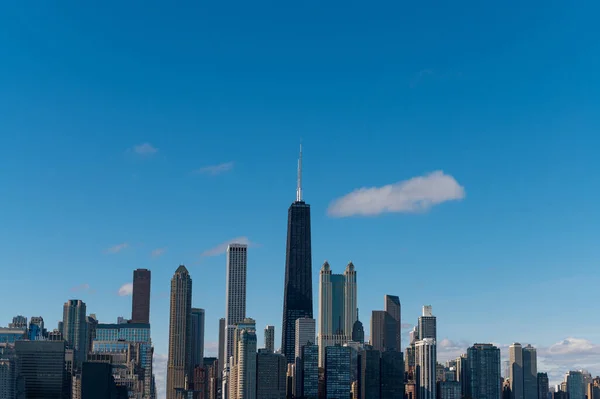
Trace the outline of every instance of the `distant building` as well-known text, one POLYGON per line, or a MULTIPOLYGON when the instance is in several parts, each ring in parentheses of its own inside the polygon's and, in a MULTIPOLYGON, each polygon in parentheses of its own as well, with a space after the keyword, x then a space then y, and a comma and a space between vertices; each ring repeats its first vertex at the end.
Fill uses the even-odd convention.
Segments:
POLYGON ((530 345, 528 345, 522 348, 523 368, 523 393, 524 399, 538 399, 537 369, 537 353, 535 348, 530 345))
POLYGON ((396 340, 396 322, 388 312, 379 310, 374 310, 372 312, 370 333, 371 331, 370 343, 373 349, 383 352, 390 350, 395 350, 396 340))
POLYGON ((314 345, 306 345, 302 347, 301 362, 300 384, 301 388, 300 397, 307 399, 317 399, 319 386, 319 376, 318 357, 319 353, 318 346, 313 344, 314 345))
POLYGON ((65 341, 16 341, 15 348, 17 359, 17 374, 23 381, 23 391, 19 398, 30 399, 64 399, 67 392, 68 382, 65 369, 65 341))
POLYGON ((234 337, 237 323, 242 322, 246 317, 246 286, 247 264, 247 245, 243 244, 234 243, 227 246, 226 273, 226 341, 227 339, 225 361, 227 362, 234 353, 234 337))
POLYGON ((80 368, 82 363, 86 360, 87 352, 89 345, 87 329, 86 304, 80 300, 73 299, 66 302, 63 308, 63 337, 67 343, 68 346, 74 350, 75 357, 76 369, 80 368))
POLYGON ((191 323, 192 327, 191 338, 191 366, 196 367, 198 366, 203 367, 204 349, 205 323, 205 310, 200 308, 191 308, 191 323))
POLYGON ((404 382, 404 364, 402 351, 388 351, 381 353, 380 365, 381 373, 381 399, 402 399, 405 391, 404 382))
POLYGON ((509 358, 510 366, 509 373, 510 371, 509 379, 510 383, 511 399, 524 399, 523 374, 523 356, 522 347, 520 343, 513 343, 509 348, 509 358))
POLYGON ((363 323, 359 320, 358 313, 358 309, 357 311, 357 319, 354 324, 352 330, 352 336, 351 340, 354 342, 357 342, 361 344, 364 344, 364 335, 365 337, 363 323))
POLYGON ((295 357, 297 358, 301 357, 302 347, 310 343, 315 344, 315 320, 311 318, 304 317, 296 319, 295 338, 295 357))
POLYGON ((257 360, 256 322, 251 318, 247 318, 237 324, 234 334, 234 346, 229 378, 229 399, 256 399, 257 360))
POLYGON ((9 328, 27 328, 27 319, 25 316, 20 315, 13 317, 12 322, 13 323, 9 323, 9 328))
POLYGON ((351 379, 350 356, 351 348, 337 345, 327 347, 325 353, 325 389, 327 398, 350 398, 351 379))
POLYGON ((81 396, 82 399, 127 399, 127 395, 121 397, 121 393, 118 389, 113 376, 110 364, 97 362, 84 362, 82 368, 81 378, 80 382, 81 396))
MULTIPOLYGON (((16 379, 17 375, 16 368, 16 361, 14 354, 8 355, 8 353, 4 353, 0 352, 0 398, 5 399, 14 399, 16 394, 16 379)), ((10 352, 14 352, 12 348, 10 352)))
POLYGON ((227 362, 226 357, 226 346, 227 342, 226 337, 226 318, 219 318, 219 330, 218 353, 218 360, 219 366, 222 370, 227 362))
POLYGON ((456 381, 442 381, 438 383, 438 395, 439 399, 461 399, 462 397, 461 390, 461 386, 460 382, 456 381))
POLYGON ((133 273, 132 304, 131 322, 136 323, 143 323, 147 324, 150 323, 150 307, 151 285, 151 271, 146 269, 136 269, 133 273))
POLYGON ((265 349, 260 349, 256 358, 256 398, 263 399, 285 399, 286 395, 286 384, 287 360, 283 354, 276 354, 265 349))
POLYGON ((398 296, 392 295, 385 295, 384 299, 385 301, 385 310, 390 316, 393 320, 395 325, 394 327, 395 339, 391 342, 387 342, 386 347, 387 351, 392 350, 400 352, 402 350, 401 341, 401 306, 400 301, 398 296))
POLYGON ((365 349, 360 354, 360 364, 361 368, 360 377, 360 386, 361 398, 380 399, 381 395, 380 391, 381 385, 381 378, 380 359, 381 355, 380 351, 373 349, 365 349))
POLYGON ((501 358, 500 349, 491 344, 475 344, 467 350, 467 377, 468 381, 467 392, 467 397, 482 399, 501 399, 502 386, 500 366, 501 358))
MULTIPOLYGON (((549 379, 547 373, 537 373, 538 398, 539 399, 548 399, 549 392, 549 379)), ((600 399, 600 395, 598 398, 594 398, 588 397, 588 399, 600 399)))
POLYGON ((434 338, 425 338, 416 342, 415 347, 416 369, 417 385, 419 388, 418 399, 436 399, 436 363, 437 365, 436 342, 434 338))
POLYGON ((431 305, 424 305, 422 311, 422 316, 419 317, 418 321, 418 325, 419 339, 422 340, 426 338, 430 338, 436 340, 437 336, 436 317, 432 313, 432 309, 431 305))
POLYGON ((268 352, 273 353, 275 352, 275 348, 274 344, 275 338, 275 327, 272 325, 268 325, 265 327, 264 334, 265 348, 268 352))
POLYGON ((26 338, 27 334, 27 329, 22 327, 18 327, 12 328, 13 327, 5 328, 0 327, 0 344, 14 344, 17 340, 21 340, 26 338))
POLYGON ((585 399, 584 381, 582 371, 569 371, 566 375, 566 382, 567 388, 566 390, 569 396, 569 399, 585 399))

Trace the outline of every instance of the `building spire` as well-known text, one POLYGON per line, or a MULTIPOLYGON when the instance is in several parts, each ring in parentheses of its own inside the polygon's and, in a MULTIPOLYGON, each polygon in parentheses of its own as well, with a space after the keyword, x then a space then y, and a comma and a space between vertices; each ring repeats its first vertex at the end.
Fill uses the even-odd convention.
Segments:
POLYGON ((300 144, 300 150, 298 162, 297 180, 297 184, 296 201, 298 202, 302 201, 302 144, 300 144))

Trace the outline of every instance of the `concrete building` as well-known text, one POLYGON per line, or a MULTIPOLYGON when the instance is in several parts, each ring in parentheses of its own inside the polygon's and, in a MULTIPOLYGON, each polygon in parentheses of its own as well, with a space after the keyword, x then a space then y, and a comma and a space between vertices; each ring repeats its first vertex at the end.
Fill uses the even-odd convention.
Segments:
POLYGON ((511 399, 524 399, 523 378, 523 355, 521 343, 513 343, 509 348, 509 373, 510 371, 509 379, 510 383, 511 399))
POLYGON ((315 344, 315 320, 311 318, 304 317, 296 319, 295 340, 295 357, 297 358, 301 357, 302 347, 310 343, 315 344))
POLYGON ((415 352, 417 385, 419 389, 418 398, 421 399, 436 399, 436 368, 437 362, 436 341, 432 338, 425 338, 415 343, 415 352))
POLYGON ((182 399, 182 394, 177 390, 184 390, 188 388, 188 382, 192 382, 193 369, 191 363, 191 341, 192 325, 191 321, 192 285, 192 280, 188 271, 185 266, 181 265, 177 269, 171 281, 170 308, 169 339, 169 350, 167 368, 167 399, 182 399))
POLYGON ((432 313, 432 305, 424 305, 422 311, 422 316, 419 317, 418 322, 418 331, 420 340, 427 338, 437 340, 437 336, 436 317, 432 313))
POLYGON ((229 391, 229 399, 256 399, 257 360, 256 322, 251 318, 247 318, 237 324, 234 333, 234 354, 230 360, 229 391))
POLYGON ((264 333, 265 348, 268 352, 273 353, 275 352, 275 348, 274 344, 275 338, 275 327, 271 325, 267 325, 265 328, 264 333))
POLYGON ((76 369, 80 368, 82 363, 86 360, 87 352, 89 345, 87 329, 86 304, 80 300, 73 299, 66 302, 63 307, 63 338, 67 343, 68 347, 74 350, 76 369))

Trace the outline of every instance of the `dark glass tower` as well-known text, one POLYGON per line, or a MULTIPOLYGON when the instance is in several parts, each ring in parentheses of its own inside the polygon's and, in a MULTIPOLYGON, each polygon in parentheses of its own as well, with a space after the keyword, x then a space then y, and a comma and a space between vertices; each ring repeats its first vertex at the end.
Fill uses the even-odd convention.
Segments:
POLYGON ((302 149, 300 149, 300 155, 298 163, 298 176, 296 201, 290 205, 288 212, 285 282, 282 330, 282 351, 286 358, 288 363, 293 363, 295 359, 295 323, 298 318, 306 317, 313 318, 312 269, 310 210, 310 205, 305 203, 302 199, 302 189, 301 185, 302 175, 302 149))
POLYGON ((133 280, 132 305, 132 323, 140 323, 149 324, 151 283, 151 274, 150 270, 144 269, 134 269, 133 280))

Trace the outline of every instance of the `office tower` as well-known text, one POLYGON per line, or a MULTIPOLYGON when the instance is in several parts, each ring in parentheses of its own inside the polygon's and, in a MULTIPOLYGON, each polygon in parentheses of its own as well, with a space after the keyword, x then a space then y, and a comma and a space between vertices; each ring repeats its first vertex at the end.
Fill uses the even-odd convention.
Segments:
POLYGON ((419 388, 418 399, 436 399, 436 366, 437 362, 436 349, 436 341, 432 338, 425 338, 415 343, 415 353, 416 369, 417 385, 419 388))
MULTIPOLYGON (((549 392, 549 381, 547 373, 538 373, 537 376, 538 395, 538 399, 548 399, 549 392)), ((600 397, 596 398, 591 398, 588 394, 588 399, 600 399, 600 397)))
POLYGON ((315 343, 315 320, 311 318, 305 317, 296 319, 295 338, 295 358, 301 357, 302 347, 310 343, 313 344, 315 343))
POLYGON ((88 341, 87 328, 86 305, 82 300, 69 300, 64 304, 63 311, 63 338, 67 343, 68 347, 74 350, 76 369, 80 368, 82 363, 86 360, 87 350, 89 345, 88 341))
POLYGON ((468 382, 467 389, 467 397, 483 399, 501 399, 502 384, 500 366, 501 358, 500 349, 491 344, 476 344, 468 348, 466 360, 467 360, 467 378, 468 382))
POLYGON ((95 314, 91 314, 86 316, 87 332, 86 340, 87 344, 86 351, 86 357, 87 353, 91 352, 92 348, 93 341, 95 340, 98 321, 95 314))
POLYGON ((395 342, 388 342, 387 349, 390 350, 401 351, 401 306, 400 301, 398 296, 390 295, 385 295, 384 299, 385 301, 385 310, 394 321, 395 327, 395 342))
POLYGON ((469 382, 468 378, 469 374, 468 361, 468 354, 463 354, 456 359, 456 378, 461 384, 461 392, 463 396, 467 394, 469 387, 469 382))
POLYGON ((509 348, 510 375, 509 376, 510 381, 511 399, 524 399, 523 382, 523 358, 522 347, 520 343, 513 343, 509 348))
POLYGON ((288 210, 285 281, 282 329, 282 342, 281 349, 289 364, 294 362, 295 348, 295 323, 298 318, 303 317, 313 318, 312 269, 311 236, 310 211, 310 205, 304 202, 302 196, 302 149, 300 149, 300 155, 298 163, 298 173, 296 199, 291 205, 288 210))
POLYGON ((584 380, 582 371, 569 371, 566 375, 566 391, 568 394, 569 399, 585 399, 584 380))
POLYGON ((384 352, 388 350, 395 350, 396 341, 396 322, 388 312, 375 310, 376 311, 372 311, 371 326, 371 337, 370 342, 374 349, 384 352))
POLYGON ((319 379, 318 356, 319 353, 318 346, 313 344, 309 344, 302 347, 301 361, 300 366, 301 370, 300 377, 300 397, 306 399, 317 399, 319 387, 319 379))
POLYGON ((188 271, 184 265, 180 265, 175 272, 171 282, 170 305, 169 342, 169 350, 167 368, 167 399, 179 399, 183 396, 176 391, 179 389, 187 389, 186 382, 192 377, 191 354, 191 337, 192 327, 191 323, 192 281, 188 271))
POLYGON ((419 339, 430 338, 437 340, 436 317, 432 315, 432 309, 431 305, 427 305, 423 306, 422 315, 418 320, 418 325, 419 339))
POLYGON ((227 348, 225 361, 229 361, 229 359, 233 354, 234 346, 233 348, 234 335, 236 328, 236 324, 243 321, 246 316, 246 286, 247 264, 247 245, 234 243, 227 246, 227 252, 226 275, 226 292, 227 296, 226 303, 226 337, 227 341, 226 350, 227 348))
POLYGON ((438 393, 439 399, 462 399, 461 386, 460 382, 456 381, 442 381, 438 383, 438 393))
POLYGON ((254 399, 256 396, 256 353, 257 349, 256 330, 256 324, 254 320, 250 318, 246 318, 238 323, 234 332, 233 354, 230 366, 229 383, 229 399, 254 399))
POLYGON ((357 310, 357 318, 353 326, 351 339, 353 342, 357 342, 363 344, 364 344, 364 328, 362 323, 359 319, 358 308, 357 310))
POLYGON ((222 370, 224 368, 226 361, 225 362, 226 348, 226 318, 219 318, 219 330, 218 353, 218 358, 219 366, 222 370))
POLYGON ((16 399, 16 394, 17 368, 14 346, 9 344, 0 344, 0 398, 5 399, 16 399))
POLYGON ((265 328, 264 333, 265 348, 268 352, 273 353, 274 353, 275 328, 275 327, 271 325, 267 325, 265 328))
POLYGON ((538 394, 537 385, 537 353, 535 348, 530 345, 528 345, 522 348, 523 372, 523 395, 524 399, 537 399, 538 394))
POLYGON ((286 395, 286 384, 287 360, 283 354, 276 354, 266 349, 260 349, 257 354, 256 377, 256 398, 261 399, 285 399, 286 395))
POLYGON ((17 341, 15 344, 15 350, 17 358, 17 374, 23 381, 24 391, 20 397, 26 399, 63 399, 67 393, 65 362, 65 341, 17 341))
POLYGON ((347 335, 349 340, 351 339, 352 331, 354 324, 358 319, 357 290, 357 278, 355 268, 352 262, 349 262, 344 272, 344 278, 345 282, 344 287, 344 296, 343 294, 344 302, 344 334, 347 335))
POLYGON ((403 399, 405 390, 404 383, 404 361, 402 352, 398 351, 387 351, 382 353, 381 354, 381 399, 403 399))
POLYGON ((151 283, 151 271, 146 269, 136 269, 133 273, 132 307, 131 321, 134 323, 143 323, 148 324, 150 321, 150 305, 151 283))
POLYGON ((351 366, 350 361, 351 347, 336 345, 327 347, 325 351, 325 368, 324 372, 325 380, 325 390, 327 398, 349 398, 351 385, 351 366))
POLYGON ((597 378, 592 379, 592 382, 587 384, 587 399, 600 399, 600 377, 595 377, 597 378))
POLYGON ((18 315, 14 317, 13 316, 12 323, 9 323, 8 327, 11 328, 27 328, 27 320, 26 316, 18 315))
POLYGON ((149 396, 152 389, 152 365, 153 352, 150 329, 150 324, 142 323, 110 324, 99 323, 96 327, 96 336, 92 345, 92 352, 88 356, 88 361, 102 361, 112 363, 115 377, 119 380, 119 384, 129 386, 133 394, 149 396))
POLYGON ((200 308, 191 308, 191 323, 192 327, 191 338, 191 366, 195 368, 196 366, 203 367, 204 349, 205 321, 205 310, 200 308))
POLYGON ((381 376, 380 363, 380 353, 378 350, 370 349, 366 349, 360 352, 360 384, 361 398, 367 398, 380 399, 381 376))

